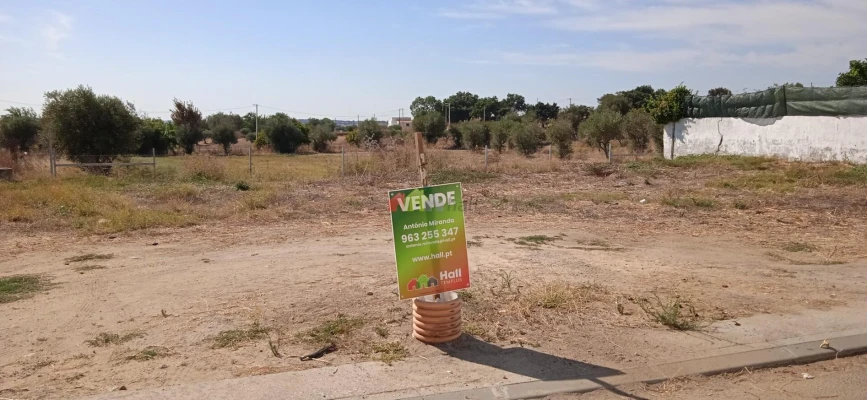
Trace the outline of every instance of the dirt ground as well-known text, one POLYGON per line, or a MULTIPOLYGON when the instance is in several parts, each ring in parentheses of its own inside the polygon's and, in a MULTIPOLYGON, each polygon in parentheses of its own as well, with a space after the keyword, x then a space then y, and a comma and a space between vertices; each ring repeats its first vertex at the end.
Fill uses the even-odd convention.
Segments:
MULTIPOLYGON (((283 207, 295 207, 297 211, 273 210, 182 228, 164 228, 100 235, 39 229, 13 224, 0 225, 0 276, 36 273, 50 280, 49 286, 32 297, 0 305, 0 398, 61 398, 100 393, 125 385, 129 390, 304 369, 367 360, 399 361, 402 356, 445 357, 422 346, 409 337, 411 305, 397 300, 393 249, 384 198, 387 190, 406 182, 364 182, 360 185, 330 182, 295 188, 283 207), (297 357, 314 351, 331 338, 339 345, 326 361, 300 361, 297 357), (106 259, 75 262, 68 258, 90 254, 111 255, 106 259)), ((465 331, 499 346, 529 346, 562 357, 619 369, 679 359, 684 337, 653 321, 643 309, 680 301, 682 313, 702 327, 716 321, 731 321, 757 314, 791 314, 810 309, 825 310, 867 300, 867 258, 865 192, 862 187, 808 187, 784 194, 707 189, 707 182, 725 175, 718 170, 663 171, 650 177, 625 174, 600 177, 571 171, 499 176, 488 181, 464 184, 473 288, 465 293, 465 331), (714 200, 713 207, 669 205, 664 199, 690 190, 714 200)))
POLYGON ((602 390, 581 395, 569 394, 550 396, 545 400, 599 400, 622 399, 700 399, 714 398, 735 399, 765 399, 772 400, 795 399, 859 399, 864 398, 865 383, 864 378, 867 374, 867 356, 859 356, 815 363, 754 371, 746 370, 734 373, 710 377, 686 377, 651 385, 632 385, 618 388, 620 394, 602 390), (804 374, 808 375, 809 379, 805 378, 804 374))

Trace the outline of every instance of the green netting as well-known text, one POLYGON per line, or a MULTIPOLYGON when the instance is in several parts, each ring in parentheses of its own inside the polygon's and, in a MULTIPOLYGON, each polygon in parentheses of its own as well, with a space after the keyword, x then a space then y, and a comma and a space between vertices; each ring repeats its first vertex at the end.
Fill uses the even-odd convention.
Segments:
POLYGON ((771 118, 787 116, 830 116, 867 115, 867 87, 817 88, 802 88, 786 86, 753 93, 715 96, 694 96, 687 102, 686 117, 693 118, 725 117, 738 118, 771 118))
POLYGON ((787 87, 785 90, 787 103, 788 115, 795 116, 834 116, 857 115, 867 115, 867 87, 816 88, 805 88, 787 87))

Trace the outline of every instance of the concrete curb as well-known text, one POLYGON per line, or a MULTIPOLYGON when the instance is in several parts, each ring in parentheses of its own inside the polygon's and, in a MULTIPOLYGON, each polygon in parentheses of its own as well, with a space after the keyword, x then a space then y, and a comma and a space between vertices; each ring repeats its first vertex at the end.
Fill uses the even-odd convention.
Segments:
POLYGON ((763 368, 795 364, 802 364, 867 353, 867 333, 854 335, 828 338, 830 347, 825 349, 821 348, 822 340, 804 342, 769 348, 658 365, 633 369, 625 374, 601 378, 577 379, 554 381, 536 381, 504 385, 415 397, 411 400, 503 400, 534 399, 560 393, 585 393, 600 389, 607 389, 615 391, 617 386, 635 383, 656 383, 677 377, 695 375, 712 375, 743 370, 745 368, 763 368))

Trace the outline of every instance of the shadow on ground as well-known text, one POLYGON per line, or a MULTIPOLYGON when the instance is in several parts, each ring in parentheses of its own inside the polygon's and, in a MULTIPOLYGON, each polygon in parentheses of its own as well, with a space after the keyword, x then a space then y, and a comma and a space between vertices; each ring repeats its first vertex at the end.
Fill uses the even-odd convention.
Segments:
POLYGON ((511 348, 503 348, 483 341, 469 335, 465 334, 460 338, 452 343, 436 346, 450 356, 461 360, 491 367, 516 374, 545 381, 584 379, 591 381, 610 391, 626 398, 637 399, 641 398, 622 391, 598 378, 625 374, 621 371, 544 353, 523 347, 511 348))

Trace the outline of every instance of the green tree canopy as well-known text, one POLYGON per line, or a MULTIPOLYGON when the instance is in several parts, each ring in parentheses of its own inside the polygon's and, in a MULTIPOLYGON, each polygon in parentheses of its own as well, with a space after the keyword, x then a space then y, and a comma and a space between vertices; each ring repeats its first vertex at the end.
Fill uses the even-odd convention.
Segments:
POLYGON ((642 85, 628 91, 620 91, 615 94, 626 98, 630 105, 629 109, 644 108, 649 99, 654 96, 655 92, 652 86, 648 85, 642 85))
POLYGON ((208 116, 205 120, 205 124, 206 128, 213 131, 220 125, 224 125, 235 131, 240 131, 243 127, 243 119, 240 115, 229 113, 218 112, 208 116))
POLYGON ((242 118, 242 129, 246 129, 250 132, 256 132, 256 114, 253 112, 247 112, 242 118))
POLYGON ((836 81, 836 86, 840 87, 857 86, 867 86, 867 59, 863 60, 851 60, 849 64, 849 71, 844 72, 839 74, 836 81))
MULTIPOLYGON (((71 160, 82 163, 111 163, 117 156, 130 153, 137 149, 140 120, 133 105, 116 97, 107 95, 96 95, 91 88, 83 85, 73 89, 45 93, 46 102, 43 107, 43 125, 47 134, 53 136, 55 147, 68 156, 71 160)), ((111 167, 86 168, 92 171, 108 172, 111 167)))
POLYGON ((175 148, 178 144, 173 125, 159 118, 144 118, 141 125, 140 140, 140 144, 136 153, 143 155, 150 155, 153 150, 158 155, 165 155, 171 150, 175 148))
POLYGON ((336 123, 332 120, 328 118, 324 118, 320 119, 316 118, 309 118, 306 124, 310 126, 312 133, 312 128, 322 125, 329 131, 333 132, 336 128, 336 123))
POLYGON ((729 89, 722 87, 712 89, 708 90, 708 96, 730 95, 732 95, 731 89, 730 91, 729 89))
POLYGON ((486 121, 491 120, 495 120, 499 118, 502 106, 501 107, 500 102, 496 96, 490 97, 480 98, 474 105, 471 115, 472 118, 477 118, 486 121))
POLYGON ((199 142, 205 139, 204 132, 205 129, 201 112, 194 106, 192 102, 185 102, 175 98, 173 101, 174 107, 171 111, 171 119, 176 128, 176 133, 179 143, 183 147, 185 154, 191 154, 195 149, 195 145, 199 142))
POLYGON ((558 119, 565 119, 569 121, 572 127, 572 131, 577 135, 578 130, 581 123, 586 120, 593 111, 593 108, 583 105, 570 105, 569 107, 560 111, 558 119))
POLYGON ((592 114, 580 127, 580 136, 584 139, 587 144, 600 150, 608 157, 608 146, 611 141, 621 139, 623 134, 622 130, 623 116, 617 111, 605 108, 601 108, 592 114))
POLYGON ((524 96, 516 94, 510 93, 500 102, 502 108, 500 112, 501 117, 511 112, 514 113, 523 112, 527 110, 527 105, 524 96))
POLYGON ((556 102, 550 103, 537 102, 536 104, 528 107, 527 113, 532 112, 535 114, 535 119, 544 124, 547 124, 548 121, 556 119, 559 114, 560 109, 556 102))
POLYGON ((332 124, 324 123, 317 123, 311 130, 309 136, 314 151, 319 152, 323 152, 327 151, 329 144, 338 138, 332 129, 333 123, 332 124))
POLYGON ((303 124, 283 113, 277 113, 268 117, 265 129, 269 141, 276 152, 281 153, 295 153, 301 145, 309 143, 308 135, 300 128, 303 124))
MULTIPOLYGON (((470 120, 474 106, 479 100, 478 95, 467 92, 458 92, 443 101, 448 104, 446 110, 450 109, 451 114, 449 122, 458 122, 470 120)), ((449 118, 448 111, 446 111, 446 117, 449 118)))
POLYGON ((630 101, 627 97, 619 95, 613 94, 606 94, 598 99, 599 106, 598 107, 600 110, 605 109, 615 111, 621 114, 621 115, 625 115, 632 107, 630 101))
POLYGON ((36 142, 41 125, 40 119, 33 109, 29 108, 22 108, 10 107, 0 119, 0 146, 8 150, 13 153, 20 151, 28 151, 36 142))
POLYGON ((657 131, 661 131, 661 127, 655 123, 649 113, 641 109, 632 109, 623 119, 623 132, 632 149, 641 152, 646 151, 649 146, 650 141, 657 131))
POLYGON ((444 116, 437 111, 428 111, 415 116, 412 121, 413 130, 417 132, 421 132, 427 143, 436 143, 440 137, 445 136, 446 124, 444 116))
POLYGON ((433 111, 442 112, 443 110, 443 102, 437 99, 433 96, 429 96, 425 97, 418 97, 411 103, 410 107, 411 115, 414 117, 421 114, 421 113, 433 111))
POLYGON ((357 131, 357 145, 372 146, 379 144, 383 136, 383 127, 376 119, 370 118, 372 119, 363 120, 359 125, 357 131))
POLYGON ((549 142, 556 147, 558 157, 562 159, 568 158, 573 153, 572 144, 572 140, 576 135, 571 120, 567 118, 562 118, 562 114, 561 117, 547 128, 547 137, 549 142))

